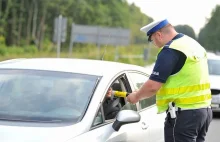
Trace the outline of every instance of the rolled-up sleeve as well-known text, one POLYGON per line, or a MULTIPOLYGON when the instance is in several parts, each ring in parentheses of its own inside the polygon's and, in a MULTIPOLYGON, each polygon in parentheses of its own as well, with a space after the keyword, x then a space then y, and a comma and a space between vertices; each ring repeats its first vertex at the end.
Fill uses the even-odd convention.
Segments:
POLYGON ((150 75, 150 79, 158 82, 165 83, 168 78, 172 73, 174 71, 179 59, 178 53, 176 52, 179 52, 170 48, 163 48, 160 53, 159 53, 154 67, 153 70, 152 74, 150 75))

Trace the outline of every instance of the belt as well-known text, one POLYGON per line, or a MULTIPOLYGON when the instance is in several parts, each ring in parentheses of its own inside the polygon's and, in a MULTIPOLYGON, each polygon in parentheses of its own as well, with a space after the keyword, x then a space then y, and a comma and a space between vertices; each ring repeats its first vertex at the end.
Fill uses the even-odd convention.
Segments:
POLYGON ((196 108, 183 108, 175 107, 175 110, 178 111, 192 110, 202 109, 211 108, 211 106, 206 106, 208 107, 196 108))

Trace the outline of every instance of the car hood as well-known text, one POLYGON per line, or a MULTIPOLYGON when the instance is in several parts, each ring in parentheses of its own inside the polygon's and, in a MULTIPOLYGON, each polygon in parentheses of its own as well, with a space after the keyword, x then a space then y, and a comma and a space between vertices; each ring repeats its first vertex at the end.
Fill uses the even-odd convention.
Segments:
POLYGON ((80 126, 75 125, 73 126, 53 127, 43 126, 30 127, 28 126, 26 127, 16 126, 12 126, 0 125, 0 141, 3 142, 65 142, 70 139, 80 134, 82 131, 79 130, 80 126))
POLYGON ((220 89, 220 84, 219 86, 220 82, 220 76, 214 75, 210 75, 210 85, 211 89, 220 89))

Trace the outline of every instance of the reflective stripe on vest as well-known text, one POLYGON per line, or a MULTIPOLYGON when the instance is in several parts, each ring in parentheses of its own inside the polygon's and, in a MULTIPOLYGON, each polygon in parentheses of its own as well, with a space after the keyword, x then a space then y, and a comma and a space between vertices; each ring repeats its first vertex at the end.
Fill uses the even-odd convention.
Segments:
POLYGON ((202 95, 190 97, 177 99, 172 99, 158 100, 156 104, 159 106, 167 105, 169 102, 174 102, 178 104, 192 104, 206 101, 211 99, 211 94, 206 94, 202 95))
POLYGON ((157 95, 168 95, 179 94, 191 92, 203 90, 209 89, 210 87, 210 83, 205 83, 207 84, 202 84, 190 86, 186 86, 178 88, 164 88, 160 89, 157 93, 157 95))
POLYGON ((209 79, 207 60, 206 53, 205 49, 194 40, 188 36, 184 35, 184 36, 171 42, 170 47, 164 47, 167 48, 171 48, 179 51, 185 54, 187 58, 184 65, 179 72, 173 75, 169 76, 165 84, 163 84, 156 94, 156 102, 158 110, 158 113, 162 113, 168 109, 168 102, 175 102, 176 106, 178 107, 194 109, 203 107, 211 105, 211 93, 209 79))

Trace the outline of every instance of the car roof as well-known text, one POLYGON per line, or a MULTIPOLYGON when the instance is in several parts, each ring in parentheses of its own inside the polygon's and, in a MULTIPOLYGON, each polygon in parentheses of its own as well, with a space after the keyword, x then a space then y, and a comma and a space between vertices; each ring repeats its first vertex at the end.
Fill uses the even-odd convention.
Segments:
POLYGON ((209 60, 220 60, 220 56, 215 54, 216 53, 208 53, 207 56, 209 60))
POLYGON ((135 70, 146 71, 144 67, 139 66, 130 64, 121 63, 117 62, 100 60, 88 59, 83 59, 63 58, 29 58, 27 59, 13 59, 0 62, 0 69, 24 69, 39 70, 56 71, 67 72, 78 73, 102 76, 105 74, 114 74, 122 71, 131 70, 135 70))

